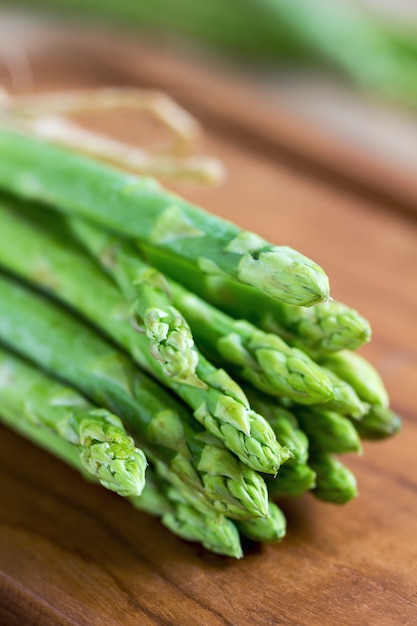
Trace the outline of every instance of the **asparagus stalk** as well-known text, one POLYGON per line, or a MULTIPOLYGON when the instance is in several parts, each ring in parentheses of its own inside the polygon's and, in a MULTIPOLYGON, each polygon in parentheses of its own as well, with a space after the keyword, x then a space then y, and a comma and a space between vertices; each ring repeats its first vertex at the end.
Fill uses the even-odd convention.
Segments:
MULTIPOLYGON (((167 485, 161 486, 158 478, 150 467, 147 468, 146 482, 140 495, 129 495, 129 500, 134 507, 151 515, 161 518, 161 522, 175 534, 190 541, 198 541, 206 548, 216 553, 237 558, 243 556, 238 532, 232 521, 217 514, 203 514, 190 505, 181 495, 179 491, 167 485)), ((7 426, 56 457, 80 473, 88 480, 99 480, 103 484, 99 476, 93 476, 90 472, 86 473, 86 468, 79 453, 77 446, 65 439, 57 432, 32 419, 22 418, 8 411, 3 411, 3 405, 0 414, 0 421, 7 426)), ((71 390, 75 397, 76 392, 71 390)))
POLYGON ((254 519, 252 520, 244 520, 236 522, 237 527, 242 535, 254 541, 266 543, 277 542, 281 541, 285 537, 286 531, 286 519, 283 513, 275 503, 269 501, 269 513, 268 517, 254 519))
POLYGON ((136 508, 161 518, 161 523, 178 536, 188 541, 201 543, 208 550, 215 553, 240 559, 243 555, 238 530, 234 523, 226 517, 211 512, 203 513, 189 503, 177 489, 165 481, 153 471, 148 472, 147 482, 144 491, 140 497, 130 498, 130 502, 136 508))
POLYGON ((8 423, 18 429, 21 422, 27 421, 42 425, 76 448, 79 460, 85 472, 101 482, 103 486, 123 496, 139 496, 144 487, 147 462, 144 453, 134 445, 133 439, 128 436, 120 419, 104 409, 93 407, 77 392, 51 379, 0 347, 0 400, 1 412, 8 423))
POLYGON ((387 408, 389 403, 388 393, 379 374, 373 366, 373 365, 360 355, 346 350, 325 357, 321 362, 324 366, 332 371, 341 379, 347 382, 356 392, 359 398, 363 401, 370 404, 387 408))
POLYGON ((309 441, 306 435, 300 428, 297 419, 293 413, 276 403, 275 399, 269 398, 260 394, 254 389, 247 387, 245 389, 252 407, 266 417, 270 424, 280 444, 286 447, 291 452, 292 456, 286 463, 286 467, 301 464, 307 463, 309 441))
POLYGON ((185 485, 193 487, 214 509, 231 517, 265 516, 267 509, 267 494, 264 481, 257 473, 242 464, 212 437, 207 444, 204 439, 208 434, 187 413, 184 409, 157 384, 136 368, 130 360, 107 343, 91 329, 84 325, 59 306, 4 277, 0 277, 0 339, 19 353, 78 389, 94 402, 119 415, 132 433, 136 435, 147 455, 151 454, 166 463, 185 485))
POLYGON ((297 410, 296 415, 301 428, 308 437, 309 441, 309 447, 314 451, 337 453, 361 452, 362 449, 360 439, 354 426, 350 420, 333 411, 316 409, 313 407, 308 410, 303 409, 297 410))
MULTIPOLYGON (((370 340, 371 330, 369 323, 353 309, 340 302, 333 300, 318 303, 311 307, 299 306, 274 299, 265 294, 257 292, 253 287, 237 283, 220 276, 210 276, 200 279, 195 271, 194 276, 186 274, 187 286, 196 294, 233 317, 246 319, 265 332, 276 334, 290 345, 300 349, 314 358, 345 349, 354 350, 370 340)), ((179 282, 184 282, 181 278, 181 268, 170 265, 169 258, 153 254, 152 260, 161 270, 175 275, 179 282)))
POLYGON ((392 436, 401 429, 401 418, 389 408, 389 398, 388 393, 379 374, 372 364, 358 354, 346 350, 328 356, 322 360, 323 365, 349 384, 355 391, 358 397, 365 403, 369 403, 369 409, 361 418, 359 422, 354 421, 354 426, 362 439, 379 440, 392 436))
POLYGON ((333 383, 333 398, 325 403, 319 403, 316 405, 327 410, 335 411, 348 416, 354 419, 361 419, 369 409, 369 405, 361 400, 352 386, 338 376, 331 370, 323 366, 322 368, 333 383))
POLYGON ((302 351, 290 347, 278 336, 262 332, 245 320, 235 320, 185 289, 179 284, 171 282, 174 303, 185 316, 199 345, 218 361, 227 363, 230 369, 262 391, 272 395, 288 397, 302 404, 314 404, 330 400, 333 396, 332 384, 325 372, 302 351))
POLYGON ((307 491, 314 488, 316 481, 316 473, 310 466, 304 463, 299 463, 292 465, 284 465, 280 470, 277 476, 274 478, 267 477, 266 481, 268 487, 268 491, 272 500, 276 500, 285 497, 298 497, 307 491))
POLYGON ((235 225, 198 208, 162 188, 156 181, 127 174, 61 148, 9 130, 0 129, 0 184, 4 190, 34 200, 39 200, 73 215, 86 218, 119 233, 166 252, 173 262, 182 263, 185 275, 190 268, 197 267, 202 275, 225 275, 236 281, 251 285, 275 298, 301 305, 310 305, 329 298, 328 278, 320 267, 299 253, 286 246, 281 247, 270 244, 255 234, 244 231, 235 225))
POLYGON ((355 421, 354 426, 361 438, 368 440, 379 440, 387 438, 397 433, 401 428, 401 420, 399 416, 388 407, 380 406, 375 405, 366 413, 360 421, 355 421))
POLYGON ((150 350, 153 357, 161 363, 162 371, 165 376, 172 377, 173 381, 190 385, 205 387, 195 373, 198 362, 198 354, 195 348, 191 330, 186 319, 173 305, 169 285, 164 275, 142 261, 131 243, 102 230, 83 220, 74 218, 68 221, 72 230, 88 251, 93 255, 115 280, 121 291, 130 303, 132 320, 139 329, 142 325, 145 333, 150 342, 150 350))
MULTIPOLYGON (((4 198, 0 203, 0 223, 5 243, 0 249, 0 265, 28 280, 42 286, 82 314, 128 352, 137 363, 182 398, 193 410, 193 415, 204 427, 218 438, 245 463, 254 469, 267 473, 275 473, 288 456, 288 451, 280 447, 272 430, 265 420, 251 409, 243 392, 224 370, 218 370, 200 355, 196 373, 206 388, 181 384, 163 375, 158 362, 150 355, 146 337, 133 329, 129 323, 130 313, 128 303, 89 258, 78 248, 71 245, 69 232, 60 240, 55 229, 51 235, 45 226, 41 229, 34 218, 34 214, 10 204, 4 198), (94 289, 86 289, 84 285, 94 285, 94 289)), ((56 222, 52 213, 48 220, 52 227, 56 222)))
POLYGON ((309 463, 316 474, 316 485, 313 491, 313 495, 321 500, 338 504, 343 504, 353 499, 357 496, 357 483, 354 474, 339 460, 332 455, 327 453, 315 453, 310 458, 309 463))

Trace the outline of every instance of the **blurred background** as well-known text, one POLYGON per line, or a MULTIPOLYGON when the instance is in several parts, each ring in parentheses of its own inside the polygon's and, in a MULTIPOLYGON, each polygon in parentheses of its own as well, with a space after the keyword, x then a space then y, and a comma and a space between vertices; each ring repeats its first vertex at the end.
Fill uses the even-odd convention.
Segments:
POLYGON ((403 207, 414 210, 417 193, 417 3, 411 0, 222 0, 3 0, 0 4, 0 83, 15 93, 97 85, 121 84, 165 89, 185 106, 190 105, 203 120, 221 108, 223 118, 230 118, 228 128, 252 141, 250 129, 291 160, 313 164, 324 174, 354 183, 370 193, 387 195, 403 207))

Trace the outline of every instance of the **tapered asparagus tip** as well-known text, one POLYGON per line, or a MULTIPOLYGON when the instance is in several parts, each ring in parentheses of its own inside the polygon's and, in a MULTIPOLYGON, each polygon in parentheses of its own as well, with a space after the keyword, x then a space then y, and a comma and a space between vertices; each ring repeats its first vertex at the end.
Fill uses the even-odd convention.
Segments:
POLYGON ((145 332, 150 341, 150 350, 152 355, 161 365, 162 370, 165 375, 180 383, 202 388, 207 387, 199 378, 195 372, 199 360, 197 351, 194 346, 194 342, 190 328, 181 314, 174 307, 169 307, 169 311, 158 308, 149 308, 146 312, 144 318, 145 332))
POLYGON ((133 439, 127 435, 119 418, 100 408, 86 413, 82 411, 75 413, 75 419, 79 424, 79 437, 82 448, 81 459, 86 470, 100 480, 101 484, 107 488, 116 492, 123 496, 140 496, 145 485, 145 473, 147 462, 145 455, 141 450, 135 447, 133 439))
POLYGON ((319 302, 329 300, 330 294, 328 278, 323 269, 306 257, 289 247, 279 247, 270 246, 264 251, 257 251, 243 255, 238 267, 238 278, 243 282, 255 286, 276 299, 297 305, 310 306, 319 302))
POLYGON ((186 504, 179 504, 176 508, 175 513, 166 514, 162 518, 162 523, 175 534, 186 540, 199 542, 207 549, 217 554, 239 559, 243 557, 239 534, 232 521, 222 516, 216 517, 202 514, 186 504))

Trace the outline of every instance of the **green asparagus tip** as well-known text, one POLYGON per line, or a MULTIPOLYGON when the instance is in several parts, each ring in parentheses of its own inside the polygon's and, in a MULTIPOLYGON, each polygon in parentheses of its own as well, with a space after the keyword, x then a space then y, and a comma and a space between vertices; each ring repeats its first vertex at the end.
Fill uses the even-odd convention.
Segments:
POLYGON ((169 307, 169 312, 158 308, 150 308, 146 310, 144 318, 145 333, 150 341, 150 350, 153 357, 160 362, 163 373, 177 382, 201 388, 207 388, 195 372, 199 360, 190 328, 181 314, 173 307, 169 307))
POLYGON ((243 556, 240 540, 238 531, 232 521, 222 516, 211 516, 202 514, 187 504, 179 503, 176 507, 175 513, 168 513, 162 517, 162 523, 177 535, 189 541, 198 541, 207 549, 214 553, 239 559, 243 556))
POLYGON ((342 505, 354 499, 358 494, 356 477, 343 463, 333 456, 325 454, 320 454, 310 460, 311 466, 316 473, 316 486, 312 493, 318 499, 324 501, 342 505))
POLYGON ((206 494, 214 501, 218 511, 235 519, 242 519, 250 517, 262 517, 268 515, 268 496, 265 482, 262 477, 253 470, 240 462, 226 449, 212 445, 206 445, 202 454, 198 467, 199 471, 204 473, 203 480, 206 494))
POLYGON ((91 474, 97 478, 103 486, 123 496, 140 496, 145 485, 145 473, 147 462, 145 455, 141 450, 135 447, 133 439, 126 434, 119 419, 104 410, 99 409, 88 412, 85 418, 80 411, 79 435, 82 448, 81 457, 84 468, 91 474), (103 419, 99 421, 93 418, 99 415, 103 419))
POLYGON ((329 282, 326 274, 319 266, 303 255, 288 247, 278 247, 270 246, 262 251, 251 254, 247 253, 243 255, 238 268, 238 276, 241 281, 261 289, 274 298, 293 304, 309 306, 319 302, 328 300, 330 296, 329 282))
POLYGON ((285 536, 286 532, 286 520, 284 514, 275 503, 269 502, 268 507, 269 514, 268 517, 240 521, 236 522, 238 528, 242 535, 254 541, 269 543, 281 541, 285 536))
POLYGON ((401 418, 394 412, 390 409, 382 406, 373 406, 365 416, 359 421, 354 424, 355 427, 359 435, 362 439, 373 440, 381 440, 393 436, 401 430, 402 425, 401 418))

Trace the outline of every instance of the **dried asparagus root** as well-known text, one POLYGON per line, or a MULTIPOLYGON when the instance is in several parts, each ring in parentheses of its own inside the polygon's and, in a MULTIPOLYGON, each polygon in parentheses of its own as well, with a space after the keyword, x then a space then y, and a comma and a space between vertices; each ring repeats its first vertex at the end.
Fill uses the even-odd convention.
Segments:
POLYGON ((200 133, 200 127, 193 117, 167 95, 162 93, 131 88, 103 88, 93 90, 37 94, 29 96, 15 96, 4 92, 2 107, 2 117, 8 127, 14 127, 35 137, 58 144, 134 172, 171 179, 193 181, 208 184, 217 184, 223 181, 225 173, 224 168, 220 161, 212 157, 187 155, 195 143, 200 133), (132 146, 112 138, 87 130, 74 122, 64 117, 82 111, 114 110, 112 109, 128 109, 150 113, 172 132, 173 142, 163 151, 147 150, 138 146, 132 146))

